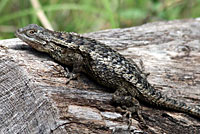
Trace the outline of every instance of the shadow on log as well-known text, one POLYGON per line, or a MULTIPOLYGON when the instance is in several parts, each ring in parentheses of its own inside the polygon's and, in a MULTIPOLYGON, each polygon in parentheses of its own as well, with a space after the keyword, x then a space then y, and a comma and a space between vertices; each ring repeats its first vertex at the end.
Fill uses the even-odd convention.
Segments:
MULTIPOLYGON (((30 133, 37 134, 41 133, 46 134, 52 133, 53 134, 78 133, 82 134, 93 133, 129 133, 127 130, 127 123, 128 119, 123 117, 110 102, 112 93, 108 92, 106 88, 100 86, 83 74, 76 80, 71 81, 66 85, 67 78, 65 76, 65 72, 64 67, 60 65, 47 55, 36 51, 18 39, 0 40, 0 134, 26 134, 30 133)), ((113 29, 90 33, 84 35, 90 37, 95 38, 117 50, 123 55, 134 60, 137 64, 141 60, 144 62, 145 70, 150 73, 148 79, 151 84, 168 96, 185 102, 192 105, 198 105, 200 100, 200 22, 197 18, 191 20, 187 20, 151 23, 136 27, 121 29, 113 29)), ((186 114, 155 107, 146 104, 142 104, 142 114, 147 124, 148 128, 141 128, 139 124, 137 116, 133 116, 133 120, 131 130, 132 133, 148 133, 159 134, 164 133, 168 134, 193 133, 200 133, 200 120, 186 114)))

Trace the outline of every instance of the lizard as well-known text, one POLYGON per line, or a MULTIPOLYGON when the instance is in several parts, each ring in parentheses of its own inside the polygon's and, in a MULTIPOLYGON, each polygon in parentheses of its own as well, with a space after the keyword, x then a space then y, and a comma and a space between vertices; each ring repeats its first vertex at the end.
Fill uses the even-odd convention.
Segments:
POLYGON ((143 72, 134 61, 126 58, 118 52, 105 44, 101 42, 89 37, 85 37, 79 34, 70 32, 62 32, 52 31, 44 28, 35 24, 30 24, 27 26, 19 29, 14 33, 17 37, 38 51, 46 53, 59 62, 67 66, 72 66, 73 68, 72 72, 69 73, 69 80, 73 79, 77 77, 79 73, 84 73, 97 82, 102 85, 109 88, 114 90, 112 101, 126 110, 131 113, 137 113, 138 117, 142 120, 142 122, 146 123, 141 114, 141 107, 139 102, 145 102, 149 104, 186 113, 193 116, 200 118, 200 109, 196 107, 188 105, 185 103, 176 99, 170 98, 165 95, 160 91, 156 90, 147 80, 147 74, 143 72))

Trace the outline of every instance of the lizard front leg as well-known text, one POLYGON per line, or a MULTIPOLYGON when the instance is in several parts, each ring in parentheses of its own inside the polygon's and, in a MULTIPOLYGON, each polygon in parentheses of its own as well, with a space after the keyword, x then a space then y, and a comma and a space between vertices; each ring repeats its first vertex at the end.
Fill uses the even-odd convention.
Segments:
POLYGON ((143 124, 144 126, 146 123, 141 114, 141 108, 139 103, 137 99, 134 98, 136 97, 132 95, 134 94, 129 94, 129 92, 127 92, 127 90, 121 87, 119 88, 115 91, 115 92, 113 96, 112 101, 118 105, 120 105, 122 109, 125 109, 126 113, 126 115, 129 114, 129 128, 130 126, 132 121, 131 120, 131 115, 132 113, 136 113, 140 120, 143 124))
POLYGON ((66 75, 68 79, 66 83, 67 85, 70 81, 71 80, 77 79, 77 78, 80 74, 80 72, 83 72, 83 66, 82 68, 83 64, 83 57, 79 54, 74 54, 73 61, 74 59, 72 72, 69 71, 68 68, 65 68, 65 69, 67 73, 67 75, 66 75))

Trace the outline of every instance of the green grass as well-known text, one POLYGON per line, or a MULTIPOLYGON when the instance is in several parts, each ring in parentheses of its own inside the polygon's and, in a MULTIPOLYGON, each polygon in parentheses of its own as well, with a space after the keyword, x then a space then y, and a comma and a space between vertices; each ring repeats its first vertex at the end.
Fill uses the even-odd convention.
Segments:
MULTIPOLYGON (((143 24, 149 22, 164 20, 170 20, 186 18, 192 18, 200 16, 200 0, 170 0, 166 1, 154 0, 102 0, 98 1, 90 0, 52 0, 50 1, 46 0, 40 0, 40 2, 42 9, 45 13, 49 21, 55 30, 72 31, 82 33, 101 30, 103 29, 116 28, 120 27, 121 28, 134 26, 143 24)), ((41 25, 41 23, 37 16, 35 11, 32 7, 30 1, 18 0, 0 0, 0 39, 6 38, 10 38, 15 37, 13 33, 17 28, 22 27, 26 25, 31 23, 35 23, 41 25), (4 26, 13 28, 13 30, 1 30, 4 26)))

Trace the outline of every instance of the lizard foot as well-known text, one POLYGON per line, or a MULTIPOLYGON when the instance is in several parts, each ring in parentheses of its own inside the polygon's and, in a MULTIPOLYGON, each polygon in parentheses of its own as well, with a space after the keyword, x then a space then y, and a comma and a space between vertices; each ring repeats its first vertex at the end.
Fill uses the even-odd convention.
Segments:
POLYGON ((146 122, 143 117, 141 112, 141 108, 138 101, 134 98, 131 98, 134 100, 131 102, 134 102, 135 106, 130 107, 126 107, 126 111, 125 116, 129 118, 128 124, 128 128, 130 128, 132 124, 133 120, 132 115, 134 113, 136 113, 139 119, 140 123, 140 124, 142 127, 146 127, 146 122))
POLYGON ((71 80, 74 80, 78 78, 79 74, 80 73, 74 73, 69 71, 68 68, 65 68, 66 72, 66 78, 68 78, 66 82, 67 85, 71 80))

